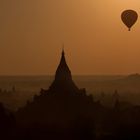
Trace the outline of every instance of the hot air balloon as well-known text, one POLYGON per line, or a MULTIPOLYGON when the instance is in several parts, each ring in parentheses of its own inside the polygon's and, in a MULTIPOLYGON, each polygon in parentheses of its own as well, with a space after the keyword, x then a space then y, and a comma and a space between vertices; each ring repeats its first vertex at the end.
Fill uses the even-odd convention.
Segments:
POLYGON ((125 25, 127 26, 129 31, 131 30, 131 28, 136 22, 138 18, 138 15, 136 11, 132 10, 124 10, 126 11, 122 12, 121 17, 122 20, 125 25))

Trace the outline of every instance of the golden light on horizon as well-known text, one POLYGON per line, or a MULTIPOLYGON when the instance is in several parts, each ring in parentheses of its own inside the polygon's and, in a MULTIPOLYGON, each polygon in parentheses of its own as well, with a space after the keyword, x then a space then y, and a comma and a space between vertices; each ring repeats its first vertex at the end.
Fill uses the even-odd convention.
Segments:
POLYGON ((139 15, 140 13, 139 7, 140 3, 139 0, 86 0, 88 1, 80 0, 66 0, 68 1, 61 0, 57 1, 45 0, 35 1, 31 0, 27 1, 19 1, 17 0, 10 2, 6 0, 0 3, 0 15, 1 19, 0 26, 1 33, 0 34, 0 65, 3 66, 0 71, 0 74, 54 74, 57 65, 59 61, 62 45, 64 41, 67 60, 74 74, 120 74, 140 72, 140 64, 139 62, 140 58, 139 54, 140 50, 139 36, 140 28, 140 22, 138 19, 130 34, 120 18, 122 11, 129 9, 135 10, 139 15))

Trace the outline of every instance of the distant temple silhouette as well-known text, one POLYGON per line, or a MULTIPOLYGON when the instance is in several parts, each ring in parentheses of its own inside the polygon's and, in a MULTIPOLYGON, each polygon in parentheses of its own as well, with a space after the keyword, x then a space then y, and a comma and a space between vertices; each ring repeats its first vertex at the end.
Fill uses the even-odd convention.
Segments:
POLYGON ((75 84, 72 78, 71 72, 66 62, 64 50, 62 50, 62 54, 60 62, 56 71, 55 77, 53 82, 50 86, 48 90, 41 89, 40 95, 35 95, 32 102, 28 102, 26 106, 18 110, 16 114, 16 120, 17 118, 19 124, 30 124, 37 123, 51 127, 59 127, 59 129, 65 126, 65 127, 69 127, 73 124, 74 126, 74 122, 78 122, 76 120, 84 119, 85 120, 81 122, 83 122, 87 121, 92 115, 90 114, 94 112, 90 111, 93 110, 93 106, 96 106, 96 109, 99 104, 94 102, 92 96, 90 95, 86 95, 86 90, 84 89, 79 89, 75 84))

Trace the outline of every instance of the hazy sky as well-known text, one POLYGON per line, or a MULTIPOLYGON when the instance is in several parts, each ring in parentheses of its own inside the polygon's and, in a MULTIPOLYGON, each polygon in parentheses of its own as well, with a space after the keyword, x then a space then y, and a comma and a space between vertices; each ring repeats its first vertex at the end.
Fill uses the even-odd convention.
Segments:
POLYGON ((140 15, 140 0, 0 0, 0 70, 0 74, 12 75, 21 74, 54 74, 54 73, 59 62, 62 45, 64 41, 67 60, 73 74, 124 74, 140 72, 140 19, 133 27, 130 33, 121 21, 120 16, 122 11, 126 9, 131 9, 136 10, 140 15))

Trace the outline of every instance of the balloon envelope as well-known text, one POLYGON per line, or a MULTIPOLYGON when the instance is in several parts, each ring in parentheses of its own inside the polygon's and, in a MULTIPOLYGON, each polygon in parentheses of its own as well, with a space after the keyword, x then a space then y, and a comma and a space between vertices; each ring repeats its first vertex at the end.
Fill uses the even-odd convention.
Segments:
POLYGON ((130 32, 131 27, 135 24, 138 18, 138 15, 136 11, 132 10, 126 10, 121 14, 121 18, 123 22, 129 29, 130 32))

